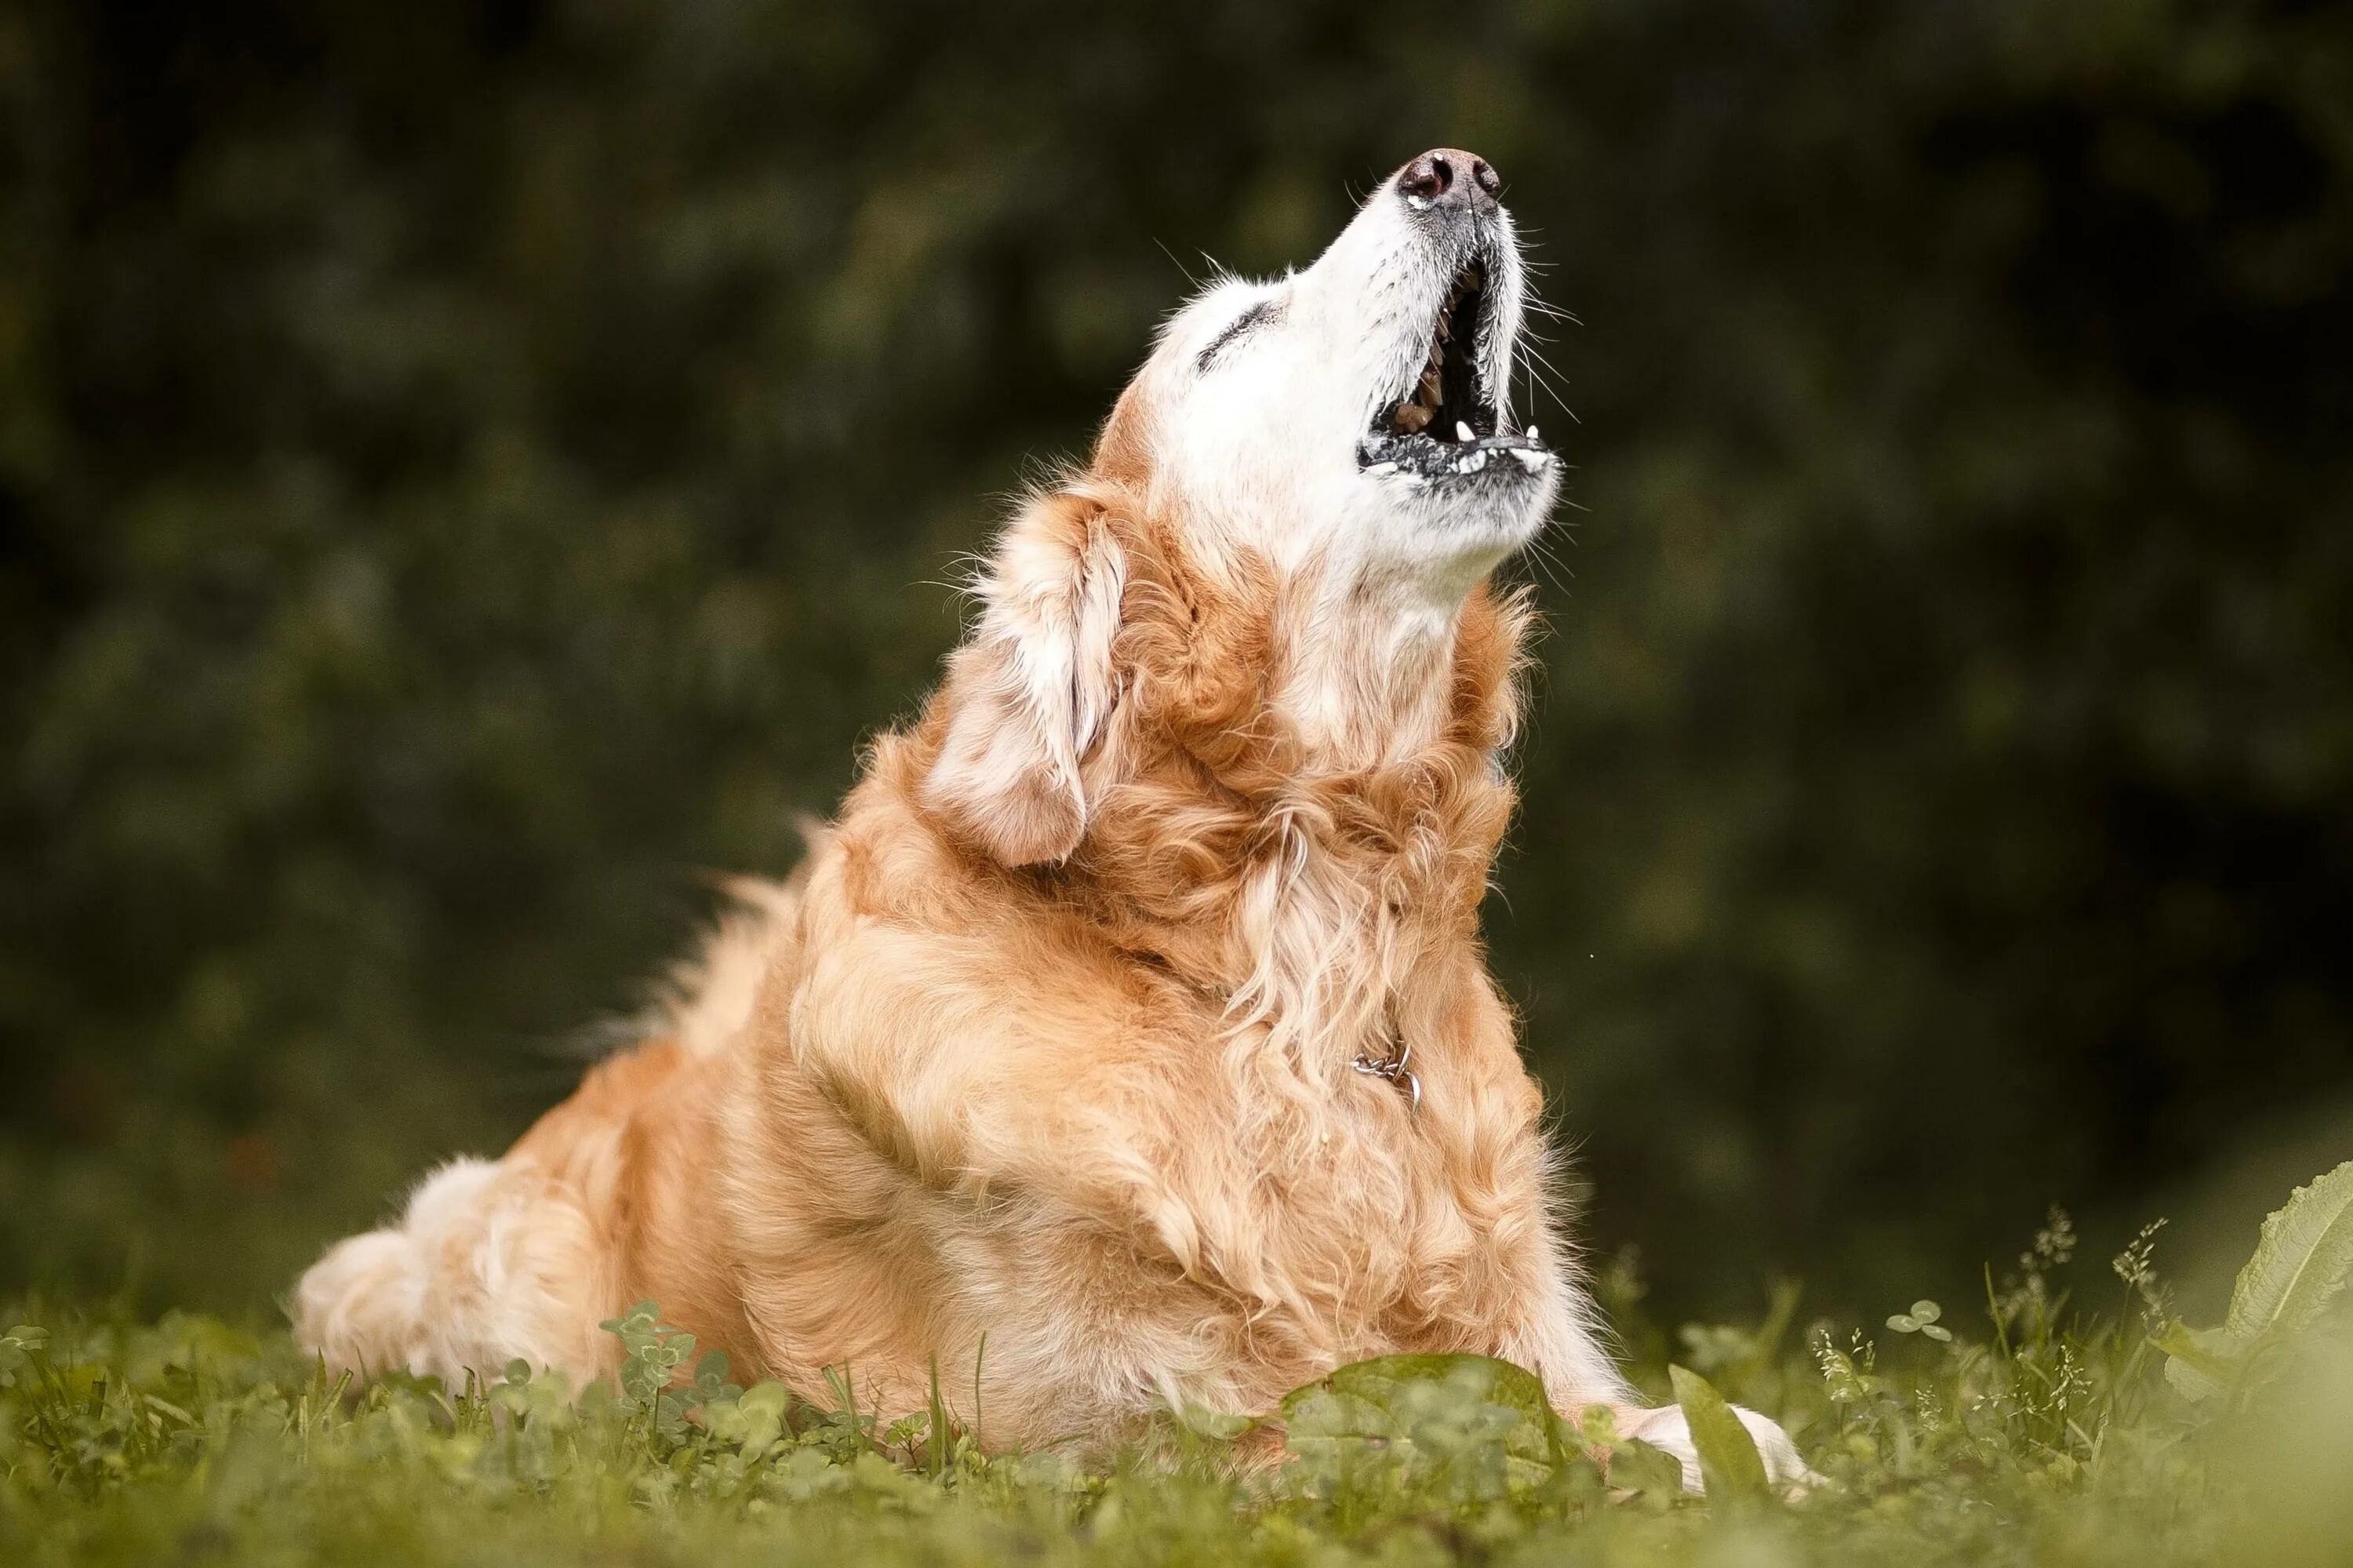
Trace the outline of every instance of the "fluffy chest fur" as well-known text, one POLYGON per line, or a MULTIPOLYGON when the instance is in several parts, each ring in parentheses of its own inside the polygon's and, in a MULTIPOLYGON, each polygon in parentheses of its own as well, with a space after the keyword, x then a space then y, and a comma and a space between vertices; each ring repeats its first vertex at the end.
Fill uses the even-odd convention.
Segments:
POLYGON ((779 1363, 824 1356, 832 1341, 797 1330, 819 1298, 858 1290, 811 1264, 814 1229, 855 1236, 837 1262, 856 1277, 877 1256, 922 1260, 944 1293, 901 1345, 868 1344, 870 1375, 906 1378, 946 1348, 1018 1366, 1084 1404, 1133 1408, 1140 1378, 1162 1394, 1229 1406, 1268 1399, 1336 1359, 1391 1348, 1467 1349, 1546 1241, 1536 1102, 1475 939, 1476 904, 1510 799, 1490 760, 1507 717, 1515 623, 1484 603, 1455 651, 1448 717, 1425 746, 1372 768, 1320 775, 1296 766, 1298 745, 1275 726, 1235 725, 1282 670, 1247 657, 1275 607, 1181 585, 1128 545, 1119 659, 1126 675, 1087 760, 1096 789, 1085 844, 1061 864, 1016 868, 968 843, 926 800, 966 690, 953 680, 924 724, 881 742, 838 827, 818 848, 767 981, 754 1033, 759 1113, 736 1118, 728 1153, 744 1242, 796 1277, 767 1312, 779 1363), (1070 1319, 1019 1311, 1044 1277, 1083 1321, 1118 1320, 1117 1342, 1148 1352, 1102 1370, 1074 1346, 1070 1319), (823 1225, 777 1224, 813 1181, 850 1201, 823 1225), (1409 1048, 1423 1103, 1355 1064, 1409 1048), (1196 679, 1203 642, 1219 643, 1215 682, 1196 679), (849 1165, 819 1172, 798 1151, 841 1152, 849 1165))

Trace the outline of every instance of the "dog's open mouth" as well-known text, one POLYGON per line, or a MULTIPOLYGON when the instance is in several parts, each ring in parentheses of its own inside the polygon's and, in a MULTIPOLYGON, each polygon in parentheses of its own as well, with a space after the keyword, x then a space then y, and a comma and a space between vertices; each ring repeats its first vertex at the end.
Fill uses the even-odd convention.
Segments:
POLYGON ((1498 408, 1482 373, 1480 351, 1482 334, 1493 329, 1493 302, 1484 261, 1475 257, 1459 271, 1435 320, 1430 348, 1412 382, 1383 403, 1369 432, 1358 443, 1359 467, 1371 473, 1398 471, 1428 481, 1487 471, 1536 473, 1552 459, 1534 430, 1509 433, 1499 429, 1498 408))

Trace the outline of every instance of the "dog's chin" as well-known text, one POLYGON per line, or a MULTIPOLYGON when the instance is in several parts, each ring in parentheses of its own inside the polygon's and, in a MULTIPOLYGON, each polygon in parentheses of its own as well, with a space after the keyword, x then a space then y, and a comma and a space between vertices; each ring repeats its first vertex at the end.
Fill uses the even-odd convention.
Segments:
POLYGON ((1559 466, 1550 452, 1518 437, 1491 437, 1469 450, 1407 450, 1393 455, 1380 454, 1363 465, 1363 481, 1374 487, 1381 508, 1402 522, 1409 535, 1437 558, 1466 558, 1484 569, 1528 545, 1544 527, 1558 489, 1559 466))
POLYGON ((1480 404, 1470 420, 1409 420, 1428 428, 1409 429, 1388 416, 1356 442, 1355 461, 1361 480, 1373 487, 1386 508, 1409 519, 1439 555, 1461 554, 1493 564, 1526 545, 1543 526, 1557 491, 1562 465, 1536 431, 1502 429, 1494 408, 1480 404))

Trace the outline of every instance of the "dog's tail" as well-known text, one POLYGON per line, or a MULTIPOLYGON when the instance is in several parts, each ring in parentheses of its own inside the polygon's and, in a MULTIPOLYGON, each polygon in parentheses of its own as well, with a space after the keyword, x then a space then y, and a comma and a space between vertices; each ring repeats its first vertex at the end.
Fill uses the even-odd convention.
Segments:
POLYGON ((729 1046, 750 1021, 762 983, 782 950, 797 938, 799 910, 809 869, 829 830, 814 818, 803 817, 797 824, 809 852, 793 874, 783 881, 744 875, 721 876, 717 885, 733 903, 695 955, 674 969, 658 1009, 652 1034, 675 1039, 690 1057, 712 1056, 729 1046))
POLYGON ((678 1042, 690 1057, 716 1054, 735 1040, 751 1020, 762 983, 771 969, 781 944, 789 940, 801 898, 797 885, 751 877, 731 877, 722 885, 734 902, 694 956, 675 968, 656 1014, 654 1032, 678 1042))

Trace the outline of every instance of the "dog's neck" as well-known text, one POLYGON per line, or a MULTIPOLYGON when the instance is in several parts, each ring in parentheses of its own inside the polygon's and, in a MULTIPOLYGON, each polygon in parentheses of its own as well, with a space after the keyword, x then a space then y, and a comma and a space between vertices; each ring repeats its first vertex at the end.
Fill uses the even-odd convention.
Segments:
POLYGON ((1131 664, 1113 747, 1123 773, 1100 794, 1097 815, 1069 872, 1124 916, 1138 946, 1156 950, 1198 984, 1225 994, 1236 1022, 1266 1025, 1257 1035, 1301 1070, 1325 1079, 1361 1055, 1392 1050, 1401 1026, 1392 1006, 1414 966, 1475 956, 1477 910, 1515 796, 1498 761, 1515 722, 1520 648, 1530 616, 1523 599, 1475 587, 1453 605, 1400 602, 1384 588, 1345 594, 1285 593, 1262 576, 1214 584, 1141 540, 1130 544, 1131 587, 1121 645, 1131 664))
POLYGON ((1497 759, 1515 720, 1518 651, 1529 617, 1524 599, 1472 586, 1449 605, 1408 584, 1357 582, 1344 593, 1240 552, 1210 563, 1194 553, 1204 529, 1152 514, 1124 487, 1095 482, 1035 503, 999 541, 980 621, 916 731, 878 750, 878 788, 899 790, 978 874, 1054 905, 1079 907, 1123 949, 1146 955, 1227 1010, 1237 1039, 1255 1039, 1294 1075, 1327 1082, 1361 1054, 1383 1054, 1409 1022, 1394 1003, 1431 966, 1476 967, 1476 915, 1514 796, 1497 759))
POLYGON ((1311 578, 1285 596, 1279 612, 1290 624, 1270 641, 1281 653, 1267 693, 1273 710, 1295 735, 1303 771, 1312 775, 1352 775, 1409 762, 1441 741, 1451 723, 1456 642, 1472 585, 1430 583, 1416 574, 1311 578))

